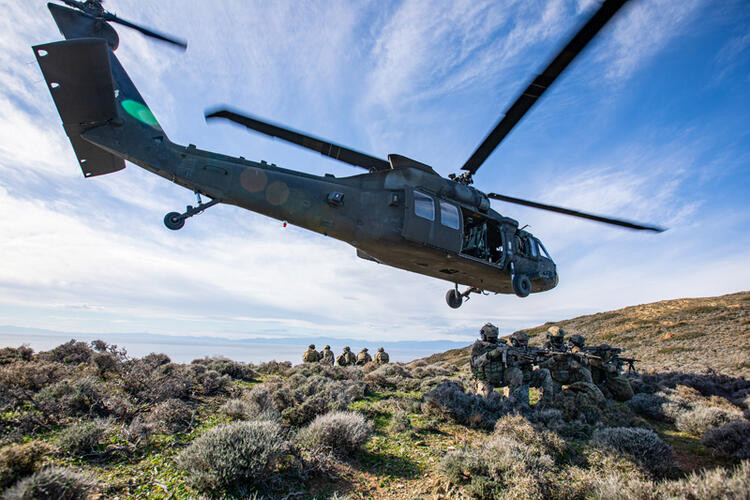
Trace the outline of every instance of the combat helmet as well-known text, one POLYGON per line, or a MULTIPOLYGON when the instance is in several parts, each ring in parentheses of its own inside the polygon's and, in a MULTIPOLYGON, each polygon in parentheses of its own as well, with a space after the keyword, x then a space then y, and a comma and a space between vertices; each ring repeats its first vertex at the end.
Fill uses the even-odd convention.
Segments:
POLYGON ((384 348, 383 347, 379 347, 378 350, 378 352, 384 352, 384 348))
POLYGON ((525 331, 521 330, 513 333, 510 337, 510 341, 513 346, 517 347, 522 346, 524 347, 528 345, 529 337, 525 331))
POLYGON ((548 337, 560 338, 560 339, 564 338, 565 334, 564 330, 558 326, 552 326, 548 328, 548 337))
POLYGON ((569 337, 569 339, 570 343, 577 347, 581 348, 584 347, 585 342, 585 338, 581 335, 577 334, 575 334, 569 337))
POLYGON ((324 348, 324 350, 330 350, 330 345, 325 345, 324 348))
POLYGON ((361 352, 367 352, 368 350, 368 348, 364 347, 361 349, 361 352))
POLYGON ((348 346, 346 346, 342 349, 345 351, 350 351, 350 347, 348 346))
POLYGON ((491 323, 486 323, 480 330, 480 335, 484 341, 496 341, 499 335, 499 331, 497 327, 491 323))
POLYGON ((314 344, 310 344, 308 347, 309 349, 314 350, 315 350, 315 346, 314 344))

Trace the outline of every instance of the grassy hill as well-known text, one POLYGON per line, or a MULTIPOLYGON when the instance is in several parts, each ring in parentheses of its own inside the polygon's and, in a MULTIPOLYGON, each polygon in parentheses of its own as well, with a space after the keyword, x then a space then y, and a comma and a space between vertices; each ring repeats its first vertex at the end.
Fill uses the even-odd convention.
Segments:
MULTIPOLYGON (((715 298, 666 301, 557 322, 570 332, 583 333, 593 345, 602 342, 628 348, 649 372, 628 378, 636 394, 629 402, 607 401, 588 391, 566 389, 545 405, 534 388, 529 406, 517 405, 496 393, 485 399, 469 393, 468 349, 457 349, 408 363, 346 368, 272 361, 255 366, 222 358, 196 360, 189 364, 174 363, 163 353, 135 359, 105 342, 70 342, 39 354, 28 348, 0 348, 0 497, 5 498, 510 498, 595 498, 599 499, 750 498, 750 383, 747 379, 748 292, 715 298), (724 373, 704 372, 707 366, 724 373)), ((539 342, 548 324, 530 330, 539 342)))
MULTIPOLYGON (((547 323, 524 330, 531 336, 531 344, 540 344, 545 341, 548 327, 554 325, 562 327, 568 335, 575 333, 583 335, 590 346, 605 343, 625 349, 622 355, 639 359, 638 370, 649 372, 680 371, 692 373, 702 373, 707 369, 733 376, 750 377, 750 291, 716 297, 669 300, 629 307, 613 311, 581 316, 571 319, 547 323)), ((448 361, 463 364, 468 363, 469 347, 462 349, 456 349, 424 358, 428 363, 448 361)))

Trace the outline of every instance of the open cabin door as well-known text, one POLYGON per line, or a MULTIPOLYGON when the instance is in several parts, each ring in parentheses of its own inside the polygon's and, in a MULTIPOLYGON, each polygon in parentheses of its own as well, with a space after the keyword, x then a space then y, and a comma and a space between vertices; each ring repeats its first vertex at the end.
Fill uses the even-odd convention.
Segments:
POLYGON ((403 230, 402 235, 405 239, 438 248, 457 253, 461 250, 462 241, 463 225, 461 210, 454 203, 443 200, 419 190, 407 190, 403 230))

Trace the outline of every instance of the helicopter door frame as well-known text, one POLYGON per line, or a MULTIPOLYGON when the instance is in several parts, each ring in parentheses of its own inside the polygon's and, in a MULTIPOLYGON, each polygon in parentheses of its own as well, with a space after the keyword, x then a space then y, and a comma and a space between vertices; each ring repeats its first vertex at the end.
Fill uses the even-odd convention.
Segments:
POLYGON ((406 203, 402 235, 405 239, 441 249, 458 253, 461 247, 463 230, 463 221, 460 208, 455 204, 439 198, 425 190, 415 188, 405 192, 406 203), (451 211, 451 206, 456 211, 458 228, 455 228, 456 220, 443 219, 443 211, 447 213, 451 211))

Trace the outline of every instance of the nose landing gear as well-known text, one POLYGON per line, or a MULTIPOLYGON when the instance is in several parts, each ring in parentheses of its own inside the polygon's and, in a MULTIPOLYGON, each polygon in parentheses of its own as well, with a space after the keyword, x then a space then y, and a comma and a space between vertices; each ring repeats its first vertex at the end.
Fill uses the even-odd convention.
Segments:
POLYGON ((200 193, 196 192, 195 193, 197 197, 198 205, 195 207, 188 205, 185 212, 181 214, 177 212, 170 212, 165 215, 164 219, 164 223, 167 228, 171 230, 180 230, 184 225, 186 219, 199 214, 205 210, 221 202, 221 200, 217 199, 212 200, 207 203, 203 203, 201 199, 200 193))
POLYGON ((472 293, 484 293, 481 289, 475 287, 471 287, 467 288, 464 292, 460 292, 458 288, 458 284, 456 284, 454 289, 449 289, 446 295, 446 301, 449 306, 454 309, 459 308, 462 304, 464 299, 469 300, 469 295, 472 293))

